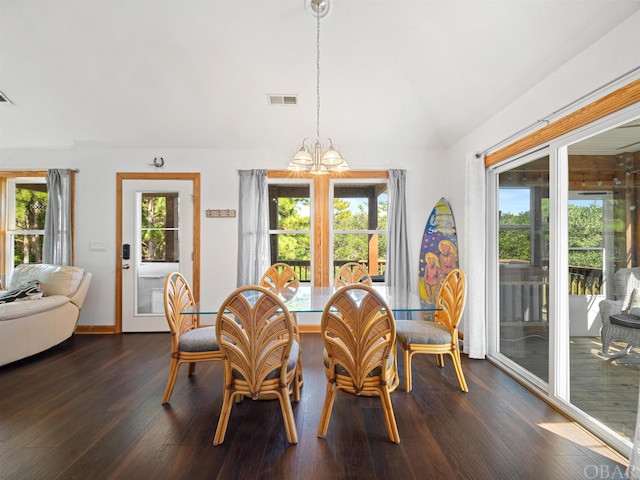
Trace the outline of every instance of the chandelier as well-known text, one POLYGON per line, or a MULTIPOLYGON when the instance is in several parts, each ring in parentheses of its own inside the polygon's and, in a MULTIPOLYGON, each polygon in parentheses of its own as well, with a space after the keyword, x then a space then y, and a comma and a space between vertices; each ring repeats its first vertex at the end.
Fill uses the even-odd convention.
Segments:
POLYGON ((290 163, 287 169, 298 172, 306 172, 316 175, 324 175, 330 172, 341 172, 349 169, 348 163, 342 157, 339 151, 330 138, 321 140, 320 133, 320 18, 327 14, 329 7, 329 0, 305 0, 308 10, 314 14, 316 18, 316 108, 316 135, 315 144, 308 138, 304 139, 290 163))

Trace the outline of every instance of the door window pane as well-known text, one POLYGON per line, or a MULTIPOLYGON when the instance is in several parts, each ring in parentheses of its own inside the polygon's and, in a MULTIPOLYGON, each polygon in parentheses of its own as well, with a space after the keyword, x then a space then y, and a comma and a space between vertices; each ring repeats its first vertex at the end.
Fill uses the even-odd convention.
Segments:
POLYGON ((549 281, 548 275, 549 253, 549 157, 543 157, 499 175, 499 233, 498 242, 499 264, 499 351, 516 363, 544 381, 548 383, 549 357, 549 332, 548 303, 549 281))
POLYGON ((137 278, 136 291, 136 311, 138 315, 157 315, 164 311, 163 299, 164 282, 167 274, 172 271, 179 271, 180 253, 180 231, 179 206, 180 198, 178 192, 141 192, 139 196, 138 235, 140 243, 140 257, 135 269, 137 278))
POLYGON ((614 283, 614 276, 618 271, 638 266, 638 204, 640 197, 638 182, 640 167, 640 119, 598 134, 568 147, 569 197, 567 208, 569 235, 568 249, 570 282, 566 291, 569 298, 570 403, 629 441, 633 440, 636 427, 636 412, 638 404, 638 370, 640 366, 640 346, 628 343, 618 335, 612 337, 603 355, 603 342, 611 330, 609 315, 629 310, 633 283, 614 283))
POLYGON ((177 193, 142 193, 140 222, 141 252, 142 262, 179 262, 179 231, 178 226, 179 198, 177 193))

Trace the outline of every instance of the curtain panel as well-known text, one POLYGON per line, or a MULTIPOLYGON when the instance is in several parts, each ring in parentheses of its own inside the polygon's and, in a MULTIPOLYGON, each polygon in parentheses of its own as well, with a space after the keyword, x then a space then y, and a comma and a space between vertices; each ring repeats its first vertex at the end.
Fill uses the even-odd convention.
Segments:
POLYGON ((386 285, 406 290, 410 289, 410 275, 411 267, 409 261, 406 204, 406 170, 395 169, 389 170, 388 205, 388 229, 387 250, 386 285))
POLYGON ((43 246, 43 263, 59 265, 71 265, 72 257, 72 236, 71 213, 71 169, 52 169, 47 172, 46 179, 48 194, 48 200, 45 215, 45 230, 43 246))
POLYGON ((238 260, 237 287, 252 284, 258 284, 262 275, 270 265, 269 222, 267 169, 256 169, 254 170, 239 170, 238 250, 238 260))
POLYGON ((476 158, 475 154, 468 154, 466 160, 465 190, 466 194, 465 200, 464 245, 463 253, 464 269, 467 279, 467 294, 465 310, 463 318, 464 334, 464 352, 468 354, 470 358, 483 359, 486 354, 486 308, 485 303, 486 293, 485 289, 486 281, 485 277, 486 267, 486 194, 484 156, 480 158, 476 158))

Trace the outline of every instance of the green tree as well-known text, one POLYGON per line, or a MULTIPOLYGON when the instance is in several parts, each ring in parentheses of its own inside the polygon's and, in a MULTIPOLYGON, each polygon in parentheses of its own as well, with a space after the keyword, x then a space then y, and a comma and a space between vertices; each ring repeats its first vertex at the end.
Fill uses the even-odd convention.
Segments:
MULTIPOLYGON (((568 209, 569 237, 569 248, 599 248, 603 246, 603 211, 602 202, 594 201, 586 205, 569 204, 568 209)), ((579 266, 595 268, 602 268, 602 253, 599 251, 569 251, 569 264, 573 266, 579 266)))
MULTIPOLYGON (((18 230, 44 230, 46 210, 48 195, 46 191, 42 191, 44 184, 17 184, 15 192, 15 228, 18 230)), ((14 235, 14 265, 26 263, 42 263, 43 234, 14 235)))

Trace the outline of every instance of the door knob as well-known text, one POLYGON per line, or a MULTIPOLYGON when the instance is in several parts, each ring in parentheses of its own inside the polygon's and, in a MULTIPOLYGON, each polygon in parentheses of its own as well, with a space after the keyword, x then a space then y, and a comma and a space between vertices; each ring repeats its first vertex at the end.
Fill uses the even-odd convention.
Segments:
POLYGON ((122 267, 122 269, 130 269, 130 264, 123 264, 122 267))

